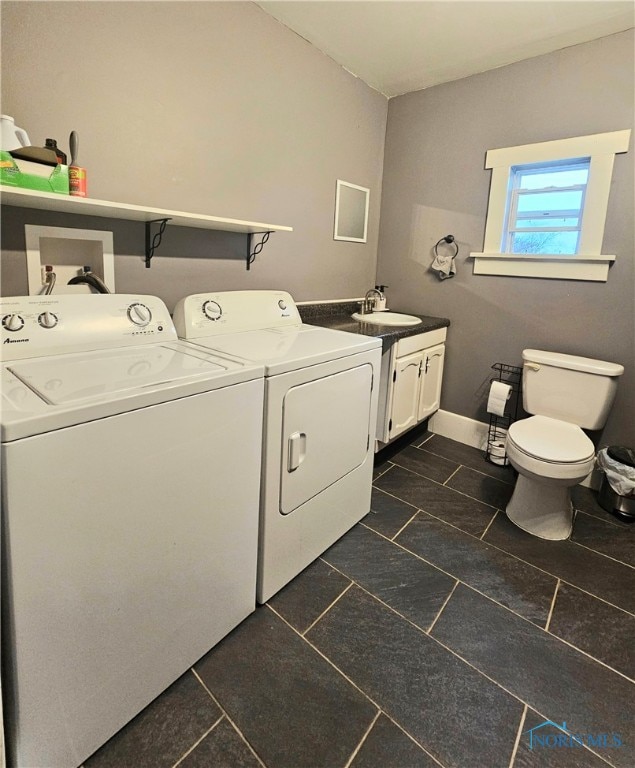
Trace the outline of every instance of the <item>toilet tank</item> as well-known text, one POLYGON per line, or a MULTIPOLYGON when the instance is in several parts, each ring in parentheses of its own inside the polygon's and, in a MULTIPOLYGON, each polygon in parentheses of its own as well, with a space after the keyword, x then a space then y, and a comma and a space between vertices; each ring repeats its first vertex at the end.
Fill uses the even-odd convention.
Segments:
POLYGON ((523 353, 523 407, 531 415, 542 415, 575 424, 582 428, 593 430, 604 426, 615 396, 618 378, 624 371, 623 365, 577 356, 531 349, 525 349, 523 353))

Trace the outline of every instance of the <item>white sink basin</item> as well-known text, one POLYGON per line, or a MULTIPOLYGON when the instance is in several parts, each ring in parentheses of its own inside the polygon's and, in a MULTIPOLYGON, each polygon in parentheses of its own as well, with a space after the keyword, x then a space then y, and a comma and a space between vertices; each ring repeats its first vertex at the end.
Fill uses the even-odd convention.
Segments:
POLYGON ((392 312, 375 312, 367 314, 355 313, 351 316, 354 320, 367 323, 390 326, 411 326, 419 324, 422 322, 419 318, 410 315, 392 312))

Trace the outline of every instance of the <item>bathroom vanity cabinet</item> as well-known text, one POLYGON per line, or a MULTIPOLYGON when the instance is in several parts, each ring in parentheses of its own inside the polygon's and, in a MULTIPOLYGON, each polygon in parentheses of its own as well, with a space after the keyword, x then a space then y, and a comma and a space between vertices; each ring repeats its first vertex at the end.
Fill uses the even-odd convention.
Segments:
POLYGON ((442 382, 447 329, 443 327, 432 331, 400 339, 391 345, 382 355, 382 367, 377 432, 377 438, 379 445, 387 443, 430 416, 439 409, 442 382))

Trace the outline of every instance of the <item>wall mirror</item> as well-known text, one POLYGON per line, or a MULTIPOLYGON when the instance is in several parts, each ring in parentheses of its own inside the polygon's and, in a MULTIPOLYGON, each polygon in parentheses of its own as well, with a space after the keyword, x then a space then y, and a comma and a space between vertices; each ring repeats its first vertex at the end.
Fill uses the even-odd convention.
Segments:
POLYGON ((334 239, 339 240, 365 243, 367 239, 369 200, 369 189, 337 179, 336 193, 334 239))

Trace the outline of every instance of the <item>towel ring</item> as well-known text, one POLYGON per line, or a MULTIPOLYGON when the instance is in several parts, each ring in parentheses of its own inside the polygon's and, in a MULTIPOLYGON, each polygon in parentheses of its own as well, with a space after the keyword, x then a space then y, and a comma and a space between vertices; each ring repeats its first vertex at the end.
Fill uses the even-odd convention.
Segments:
POLYGON ((435 244, 434 249, 435 254, 438 258, 438 246, 443 242, 454 245, 455 251, 451 259, 455 259, 459 252, 459 247, 455 240, 454 236, 450 234, 443 237, 435 244))

